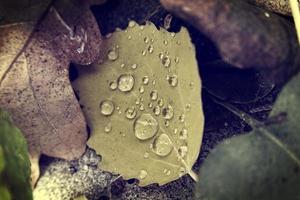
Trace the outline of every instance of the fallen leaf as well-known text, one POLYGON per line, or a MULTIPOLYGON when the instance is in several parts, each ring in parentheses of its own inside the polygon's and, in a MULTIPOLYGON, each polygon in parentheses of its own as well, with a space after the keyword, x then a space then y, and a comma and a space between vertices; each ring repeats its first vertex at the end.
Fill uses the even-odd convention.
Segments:
POLYGON ((159 0, 164 7, 193 25, 202 33, 209 37, 218 49, 220 55, 224 61, 231 64, 235 67, 243 69, 255 68, 263 71, 267 74, 269 79, 273 79, 274 83, 282 85, 293 75, 299 70, 299 47, 295 30, 293 23, 287 20, 282 17, 255 6, 248 1, 234 0, 222 0, 224 1, 214 0, 209 1, 203 0, 159 0))
POLYGON ((11 113, 15 123, 23 132, 27 140, 31 157, 37 165, 39 155, 44 154, 65 159, 70 160, 80 157, 85 149, 85 144, 87 135, 85 121, 70 84, 68 70, 70 61, 80 64, 88 64, 96 59, 100 48, 101 38, 98 26, 91 12, 87 6, 81 8, 80 17, 78 12, 71 16, 72 10, 76 8, 72 1, 65 1, 68 3, 63 5, 61 0, 51 5, 35 27, 31 34, 32 24, 24 23, 20 23, 8 24, 0 27, 1 42, 0 55, 1 68, 0 72, 0 98, 1 106, 11 113), (69 12, 62 12, 67 9, 69 12))
POLYGON ((300 91, 299 87, 300 79, 300 74, 298 74, 284 88, 276 101, 270 116, 270 123, 264 124, 255 120, 248 115, 229 104, 218 102, 239 116, 253 127, 253 131, 248 134, 231 138, 226 140, 215 148, 206 160, 200 171, 200 177, 201 181, 198 185, 197 199, 220 199, 224 200, 241 199, 245 200, 260 199, 267 199, 278 200, 285 199, 292 200, 300 198, 300 150, 299 146, 300 140, 300 126, 299 122, 300 116, 300 91))
POLYGON ((20 200, 28 200, 32 199, 32 192, 30 182, 30 163, 28 155, 28 151, 26 141, 20 130, 13 125, 7 113, 0 109, 0 199, 3 200, 17 199, 20 200))
POLYGON ((89 146, 102 156, 101 168, 108 171, 122 175, 125 179, 136 178, 140 180, 139 184, 143 186, 154 183, 162 185, 174 180, 188 173, 193 176, 192 167, 198 156, 202 138, 204 120, 202 111, 201 94, 201 82, 199 77, 197 63, 193 46, 187 30, 183 28, 179 33, 170 33, 163 29, 158 30, 153 24, 148 23, 144 26, 138 26, 132 20, 125 31, 117 30, 104 41, 99 63, 88 68, 78 67, 79 77, 73 85, 79 96, 87 122, 91 130, 91 137, 88 142, 89 146))

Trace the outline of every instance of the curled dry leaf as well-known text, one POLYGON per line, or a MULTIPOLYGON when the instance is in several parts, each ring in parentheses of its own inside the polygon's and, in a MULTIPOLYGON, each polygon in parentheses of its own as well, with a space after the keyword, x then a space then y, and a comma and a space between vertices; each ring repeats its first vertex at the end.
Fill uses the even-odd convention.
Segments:
POLYGON ((217 46, 222 57, 225 61, 239 68, 256 68, 266 70, 269 77, 274 79, 278 83, 286 82, 299 68, 299 60, 296 60, 299 55, 299 48, 296 33, 293 24, 281 17, 272 13, 268 13, 264 10, 253 5, 246 1, 236 0, 212 0, 208 1, 204 0, 160 0, 164 7, 186 20, 208 36, 217 46))
POLYGON ((198 156, 201 143, 204 123, 201 100, 201 83, 198 73, 198 68, 194 49, 187 30, 183 28, 179 33, 170 33, 163 29, 158 30, 154 25, 149 23, 144 26, 138 26, 132 20, 125 31, 116 31, 104 41, 100 64, 95 64, 88 68, 78 67, 80 76, 73 84, 79 96, 87 122, 91 129, 91 137, 88 142, 89 146, 102 156, 101 168, 111 172, 121 174, 125 179, 136 178, 140 180, 139 184, 143 186, 154 183, 162 185, 174 180, 188 173, 193 176, 192 167, 198 156))
POLYGON ((33 33, 31 33, 34 24, 26 23, 17 23, 0 26, 0 79, 0 97, 1 107, 10 112, 14 121, 24 134, 28 142, 30 154, 33 158, 37 158, 41 154, 62 158, 69 160, 77 158, 85 151, 86 133, 85 121, 69 81, 68 74, 68 69, 70 61, 82 64, 88 64, 94 60, 99 53, 99 47, 101 42, 101 38, 98 26, 90 10, 86 7, 81 9, 80 17, 75 18, 62 12, 65 9, 72 9, 71 5, 62 9, 58 3, 53 5, 48 9, 43 17, 35 27, 33 33))

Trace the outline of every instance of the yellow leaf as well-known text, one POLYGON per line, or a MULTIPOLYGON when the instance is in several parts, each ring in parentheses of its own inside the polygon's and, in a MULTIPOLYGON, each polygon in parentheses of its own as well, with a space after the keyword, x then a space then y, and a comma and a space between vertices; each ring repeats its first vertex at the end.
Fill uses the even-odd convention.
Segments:
POLYGON ((201 99, 201 87, 194 47, 185 27, 178 33, 170 33, 163 29, 158 30, 154 25, 149 23, 144 26, 139 26, 130 21, 128 28, 124 31, 118 30, 104 41, 100 57, 99 64, 93 64, 90 68, 78 67, 80 77, 73 84, 79 96, 87 122, 91 129, 91 136, 87 144, 103 156, 101 165, 102 169, 115 173, 121 174, 125 179, 136 178, 140 180, 140 185, 143 186, 154 183, 161 185, 177 179, 187 173, 193 175, 192 167, 198 156, 201 143, 204 123, 201 99))

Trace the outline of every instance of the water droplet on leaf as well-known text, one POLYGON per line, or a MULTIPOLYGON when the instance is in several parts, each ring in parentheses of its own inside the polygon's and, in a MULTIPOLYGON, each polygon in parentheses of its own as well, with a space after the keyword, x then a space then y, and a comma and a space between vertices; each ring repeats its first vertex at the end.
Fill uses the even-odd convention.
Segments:
POLYGON ((158 123, 155 118, 153 118, 151 114, 142 114, 135 120, 134 125, 134 132, 136 137, 141 140, 146 140, 152 138, 157 133, 158 129, 158 123))
POLYGON ((112 81, 109 85, 110 89, 112 90, 116 90, 118 85, 116 81, 112 81))
POLYGON ((173 148, 171 141, 168 135, 164 134, 162 134, 157 137, 157 139, 156 137, 153 143, 153 149, 152 147, 153 152, 157 154, 159 156, 166 156, 170 154, 173 148))
POLYGON ((155 106, 153 110, 154 113, 157 117, 160 113, 160 109, 161 110, 159 106, 155 106))
POLYGON ((156 90, 152 90, 154 91, 151 91, 150 96, 151 100, 155 100, 153 101, 157 100, 158 96, 158 92, 156 90))
POLYGON ((132 75, 128 74, 122 74, 118 79, 118 89, 123 92, 126 92, 131 91, 134 85, 134 77, 132 75))
POLYGON ((180 131, 179 138, 182 140, 186 140, 188 136, 188 130, 185 128, 184 128, 180 131))
POLYGON ((135 118, 137 113, 135 108, 134 107, 131 107, 127 108, 125 112, 126 118, 130 119, 134 119, 135 118))
POLYGON ((108 133, 112 130, 112 126, 111 123, 109 123, 104 127, 104 131, 107 133, 108 133))
POLYGON ((178 80, 177 75, 171 75, 173 76, 169 76, 168 79, 169 84, 173 87, 176 87, 178 83, 178 80))
POLYGON ((114 103, 112 101, 108 100, 105 100, 101 102, 100 105, 100 110, 102 115, 108 116, 112 114, 114 110, 114 103))
POLYGON ((162 116, 166 119, 172 119, 174 115, 174 111, 172 106, 170 105, 167 106, 162 109, 162 116))
POLYGON ((171 58, 170 60, 169 56, 165 56, 162 58, 162 62, 163 66, 168 67, 170 67, 171 63, 171 58))
POLYGON ((143 84, 146 85, 149 83, 149 77, 148 76, 144 76, 142 79, 143 84))
POLYGON ((141 179, 145 179, 146 178, 148 174, 146 170, 141 170, 139 174, 139 178, 141 179))
POLYGON ((110 50, 108 53, 108 59, 112 61, 114 61, 118 59, 118 53, 114 50, 110 50))

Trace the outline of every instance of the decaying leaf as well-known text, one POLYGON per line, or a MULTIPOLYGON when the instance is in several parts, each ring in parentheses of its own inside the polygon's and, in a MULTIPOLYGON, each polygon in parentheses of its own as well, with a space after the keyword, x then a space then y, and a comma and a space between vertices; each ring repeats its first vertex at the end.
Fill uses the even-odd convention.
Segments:
POLYGON ((162 5, 167 9, 173 12, 193 25, 200 31, 209 37, 216 46, 223 60, 239 68, 254 68, 266 71, 268 75, 269 79, 273 79, 276 83, 281 84, 285 83, 293 75, 299 70, 299 45, 296 32, 292 23, 282 17, 255 6, 248 2, 251 0, 212 0, 208 1, 204 0, 161 0, 162 5))
MULTIPOLYGON (((81 64, 88 64, 94 60, 98 54, 101 38, 98 26, 91 12, 87 6, 81 7, 80 18, 76 12, 76 17, 70 16, 70 12, 64 13, 64 9, 72 10, 75 6, 60 7, 63 1, 59 1, 55 4, 51 5, 43 17, 34 28, 34 32, 31 34, 32 25, 25 23, 17 23, 0 26, 0 96, 0 100, 1 106, 10 112, 15 123, 22 131, 27 139, 31 156, 33 161, 38 162, 38 158, 41 153, 51 156, 62 158, 69 160, 79 157, 85 151, 86 133, 86 128, 85 121, 69 81, 68 73, 68 69, 70 61, 81 64), (26 40, 31 33, 29 40, 26 40)), ((66 1, 72 4, 72 1, 66 1)))
POLYGON ((13 125, 7 113, 0 109, 0 200, 9 200, 13 199, 24 200, 28 200, 32 199, 32 194, 30 182, 30 163, 28 155, 28 151, 26 141, 20 130, 13 125))
POLYGON ((118 30, 104 41, 100 64, 95 64, 88 68, 78 67, 80 76, 74 83, 75 91, 78 92, 87 122, 91 129, 91 137, 87 144, 103 157, 101 168, 105 170, 120 174, 126 179, 133 178, 139 179, 141 187, 155 182, 161 185, 177 179, 187 173, 193 175, 192 166, 197 158, 199 153, 204 123, 201 100, 201 82, 199 78, 194 49, 187 30, 183 29, 178 33, 170 33, 163 29, 159 30, 151 23, 139 27, 132 20, 125 31, 118 30))
POLYGON ((300 140, 300 126, 299 122, 300 116, 300 91, 299 87, 300 79, 300 73, 288 83, 279 96, 271 113, 269 125, 265 126, 261 123, 256 121, 246 114, 227 104, 222 104, 253 126, 254 130, 250 133, 246 135, 234 137, 225 141, 221 144, 209 155, 200 171, 201 183, 199 181, 197 197, 201 199, 221 199, 225 200, 240 199, 248 200, 257 199, 267 199, 278 200, 285 199, 292 200, 300 198, 300 193, 298 188, 300 188, 300 150, 299 146, 300 140))

